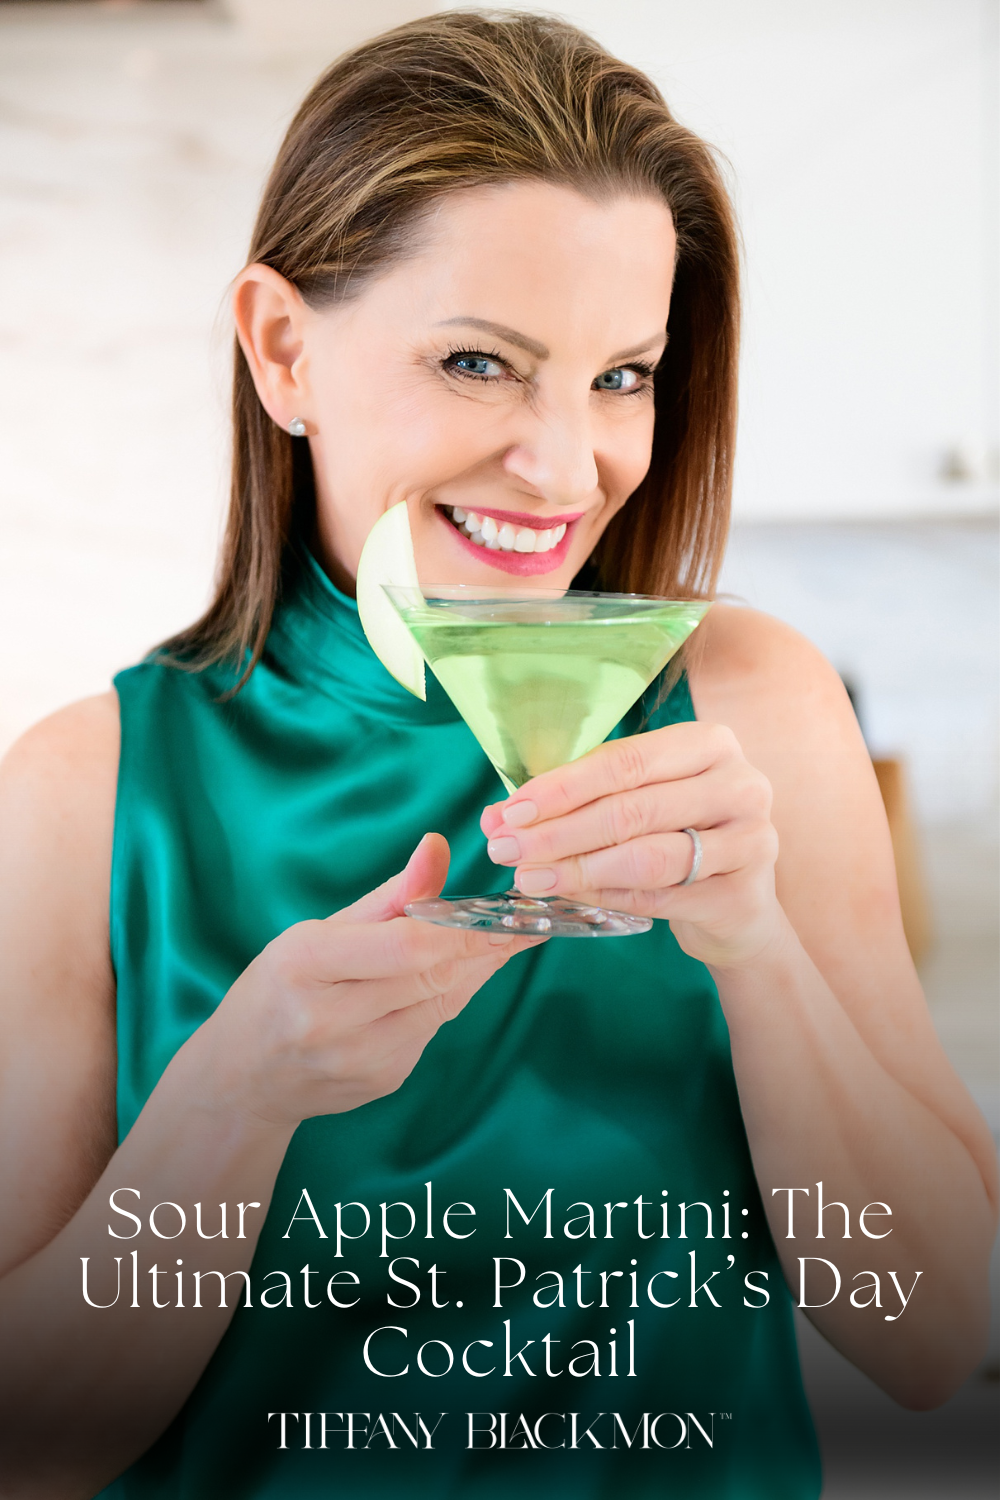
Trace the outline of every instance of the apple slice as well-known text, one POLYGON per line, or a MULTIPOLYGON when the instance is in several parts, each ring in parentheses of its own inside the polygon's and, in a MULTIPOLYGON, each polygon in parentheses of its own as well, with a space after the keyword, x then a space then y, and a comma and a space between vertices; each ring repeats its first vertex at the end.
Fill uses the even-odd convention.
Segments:
POLYGON ((356 597, 361 623, 369 643, 383 665, 400 684, 420 699, 426 700, 424 659, 413 638, 384 591, 383 584, 419 587, 406 503, 400 501, 383 514, 374 525, 365 543, 359 561, 356 583, 356 597))

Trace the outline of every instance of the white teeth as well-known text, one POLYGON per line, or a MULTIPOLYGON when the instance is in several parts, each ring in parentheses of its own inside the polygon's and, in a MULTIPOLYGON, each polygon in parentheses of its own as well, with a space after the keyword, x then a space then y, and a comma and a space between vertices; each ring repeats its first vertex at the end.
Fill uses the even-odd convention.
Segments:
POLYGON ((483 516, 455 505, 451 510, 452 519, 461 532, 477 545, 485 546, 490 550, 516 551, 523 554, 547 552, 559 544, 566 533, 568 523, 562 523, 557 527, 541 531, 525 526, 516 529, 512 523, 498 523, 493 517, 483 516))

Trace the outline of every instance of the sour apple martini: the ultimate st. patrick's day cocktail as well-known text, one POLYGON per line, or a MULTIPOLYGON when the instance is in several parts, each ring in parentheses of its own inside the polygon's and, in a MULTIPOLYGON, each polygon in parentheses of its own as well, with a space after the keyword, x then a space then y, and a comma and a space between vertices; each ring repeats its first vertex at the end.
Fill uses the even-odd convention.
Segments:
MULTIPOLYGON (((358 607, 371 644, 392 674, 422 697, 424 676, 400 650, 400 635, 386 629, 384 606, 371 608, 377 591, 387 599, 510 792, 534 777, 582 756, 602 742, 695 629, 710 605, 704 601, 544 588, 511 589, 468 585, 418 585, 404 504, 387 513, 373 529, 358 574, 358 607)), ((556 936, 623 936, 649 930, 650 920, 553 897, 528 897, 514 889, 502 894, 420 901, 407 906, 408 915, 450 926, 556 936)))

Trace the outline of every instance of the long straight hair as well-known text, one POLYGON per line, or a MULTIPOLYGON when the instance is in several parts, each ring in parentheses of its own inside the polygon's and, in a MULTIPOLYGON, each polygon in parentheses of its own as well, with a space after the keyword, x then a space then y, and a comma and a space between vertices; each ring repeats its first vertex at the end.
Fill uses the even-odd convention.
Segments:
MULTIPOLYGON (((616 59, 583 32, 554 18, 510 13, 452 12, 413 22, 373 39, 336 61, 312 87, 286 134, 266 187, 251 241, 249 261, 268 265, 290 281, 314 309, 355 296, 372 276, 405 254, 429 209, 443 195, 470 187, 530 180, 568 186, 602 200, 617 193, 656 197, 671 210, 678 239, 668 347, 655 375, 655 424, 650 467, 639 487, 607 528, 595 555, 601 587, 679 597, 712 596, 727 534, 735 430, 739 308, 739 249, 730 203, 710 148, 673 118, 659 91, 642 72, 616 59)), ((244 682, 262 653, 279 593, 293 527, 307 525, 315 497, 307 445, 279 428, 264 412, 238 342, 234 371, 231 499, 214 600, 202 618, 160 648, 166 658, 195 669, 223 660, 242 666, 244 682)))

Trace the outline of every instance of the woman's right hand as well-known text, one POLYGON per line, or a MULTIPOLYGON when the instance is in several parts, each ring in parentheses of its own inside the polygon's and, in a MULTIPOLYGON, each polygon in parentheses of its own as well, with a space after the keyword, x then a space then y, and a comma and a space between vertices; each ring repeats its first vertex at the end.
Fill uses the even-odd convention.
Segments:
POLYGON ((407 902, 439 894, 448 872, 449 848, 441 834, 425 835, 401 874, 328 919, 296 923, 273 940, 233 984, 216 1011, 182 1050, 196 1049, 207 1066, 215 1101, 263 1124, 294 1127, 304 1118, 347 1111, 397 1090, 413 1069, 426 1045, 444 1022, 454 1019, 477 990, 514 955, 545 940, 449 929, 403 916, 407 902))

